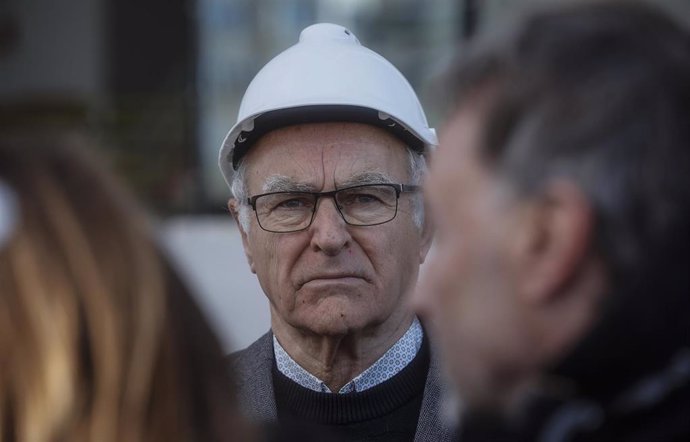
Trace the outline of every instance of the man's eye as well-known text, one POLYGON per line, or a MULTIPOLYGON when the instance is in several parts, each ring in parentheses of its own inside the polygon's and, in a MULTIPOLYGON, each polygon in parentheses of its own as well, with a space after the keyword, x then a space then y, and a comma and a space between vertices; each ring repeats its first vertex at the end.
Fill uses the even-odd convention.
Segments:
POLYGON ((306 198, 291 198, 280 201, 276 204, 275 209, 293 209, 311 208, 312 204, 310 199, 306 198))
POLYGON ((368 205, 380 203, 381 199, 376 194, 370 193, 357 193, 345 195, 341 200, 342 205, 368 205))
POLYGON ((364 204, 380 202, 381 201, 379 197, 375 195, 371 194, 368 194, 363 193, 355 195, 355 202, 360 204, 364 204))

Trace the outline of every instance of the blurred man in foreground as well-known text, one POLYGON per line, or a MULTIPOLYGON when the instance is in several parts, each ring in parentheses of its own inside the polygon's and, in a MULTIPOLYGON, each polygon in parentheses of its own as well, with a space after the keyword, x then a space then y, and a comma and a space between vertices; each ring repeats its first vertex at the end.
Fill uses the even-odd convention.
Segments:
POLYGON ((690 295, 689 291, 690 175, 690 39, 688 31, 654 8, 631 2, 595 2, 532 13, 502 38, 481 39, 454 67, 448 78, 456 105, 440 137, 440 147, 433 161, 428 190, 438 229, 438 244, 415 300, 421 312, 435 319, 448 363, 464 405, 461 440, 569 440, 690 440, 690 295))
POLYGON ((232 357, 244 410, 253 420, 317 425, 348 441, 444 441, 451 435, 439 420, 440 386, 438 370, 426 335, 406 301, 417 280, 418 269, 429 248, 431 239, 418 186, 426 168, 425 155, 436 142, 416 95, 401 73, 381 56, 362 46, 350 30, 331 24, 317 24, 304 29, 297 44, 277 56, 258 73, 244 95, 237 123, 230 131, 220 154, 220 166, 234 194, 228 205, 239 224, 246 256, 271 305, 271 331, 232 357))

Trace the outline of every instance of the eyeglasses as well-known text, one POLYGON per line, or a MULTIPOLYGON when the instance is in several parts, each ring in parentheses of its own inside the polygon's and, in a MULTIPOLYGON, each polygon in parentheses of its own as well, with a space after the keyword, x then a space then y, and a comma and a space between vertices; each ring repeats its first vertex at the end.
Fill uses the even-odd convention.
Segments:
POLYGON ((250 197, 247 201, 256 214, 257 220, 261 228, 269 232, 282 233, 294 232, 306 229, 311 225, 318 205, 319 198, 326 197, 332 197, 339 213, 347 224, 355 226, 371 226, 386 223, 394 219, 397 213, 398 201, 401 193, 414 192, 419 191, 419 186, 400 184, 385 183, 354 186, 327 192, 272 192, 250 197))

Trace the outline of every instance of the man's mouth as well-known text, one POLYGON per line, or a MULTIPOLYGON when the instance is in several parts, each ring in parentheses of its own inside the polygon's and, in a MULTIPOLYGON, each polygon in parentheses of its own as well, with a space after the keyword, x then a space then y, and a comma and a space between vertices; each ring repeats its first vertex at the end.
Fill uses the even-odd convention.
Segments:
POLYGON ((309 283, 342 283, 368 281, 364 274, 347 272, 349 273, 325 273, 315 274, 301 280, 298 285, 300 288, 309 283))

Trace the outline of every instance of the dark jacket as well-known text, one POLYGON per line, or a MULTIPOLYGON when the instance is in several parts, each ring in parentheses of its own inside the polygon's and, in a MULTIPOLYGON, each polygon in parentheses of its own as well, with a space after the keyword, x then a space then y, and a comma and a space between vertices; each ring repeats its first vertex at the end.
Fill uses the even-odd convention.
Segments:
MULTIPOLYGON (((546 373, 551 386, 557 385, 565 388, 552 389, 528 400, 520 414, 511 418, 473 414, 464 415, 460 438, 463 442, 486 441, 590 442, 596 441, 665 442, 690 441, 690 334, 687 320, 668 321, 665 326, 662 314, 650 318, 658 323, 653 333, 639 325, 646 318, 638 312, 610 317, 603 321, 562 361, 546 373)), ((687 316, 687 309, 680 309, 676 314, 681 317, 687 316)))
POLYGON ((640 379, 633 387, 624 392, 615 400, 603 403, 591 398, 573 396, 569 399, 559 399, 545 396, 533 398, 521 415, 509 420, 496 416, 474 414, 465 416, 459 440, 463 442, 485 441, 536 442, 582 442, 605 441, 650 442, 690 441, 690 351, 678 356, 666 370, 644 379, 640 379))

